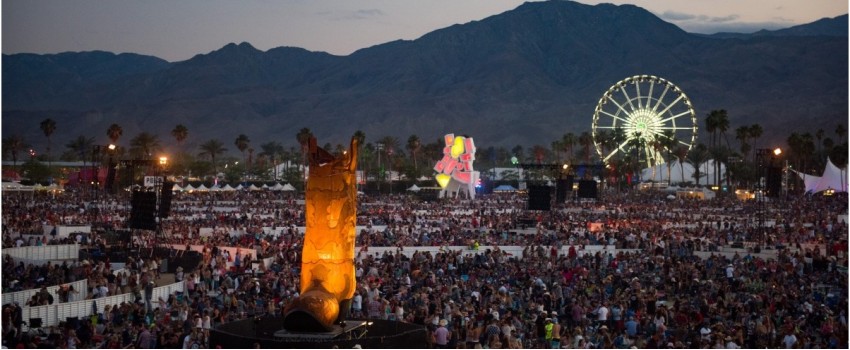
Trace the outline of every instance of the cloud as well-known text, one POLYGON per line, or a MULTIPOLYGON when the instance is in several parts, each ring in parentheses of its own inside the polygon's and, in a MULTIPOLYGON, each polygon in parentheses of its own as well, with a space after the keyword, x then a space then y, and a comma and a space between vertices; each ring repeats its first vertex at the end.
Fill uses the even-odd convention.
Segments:
POLYGON ((729 16, 719 17, 710 17, 708 20, 713 23, 722 23, 731 22, 736 20, 740 17, 737 15, 727 15, 729 16))
POLYGON ((325 11, 317 13, 317 15, 329 17, 332 20, 361 20, 370 19, 386 15, 382 10, 378 9, 358 9, 360 10, 346 11, 325 11))
POLYGON ((733 14, 728 16, 718 17, 712 17, 704 15, 698 15, 692 14, 673 11, 666 11, 658 16, 665 20, 676 22, 689 21, 701 22, 720 23, 734 21, 741 17, 733 14))
POLYGON ((772 30, 786 28, 797 24, 787 18, 774 18, 773 21, 765 22, 740 22, 740 15, 732 14, 725 16, 711 16, 671 11, 665 11, 657 16, 664 20, 673 23, 688 32, 707 34, 712 34, 720 32, 747 33, 752 33, 763 29, 772 30))
POLYGON ((690 14, 673 11, 666 11, 658 16, 661 18, 667 20, 674 21, 678 21, 691 20, 697 17, 697 16, 690 14))

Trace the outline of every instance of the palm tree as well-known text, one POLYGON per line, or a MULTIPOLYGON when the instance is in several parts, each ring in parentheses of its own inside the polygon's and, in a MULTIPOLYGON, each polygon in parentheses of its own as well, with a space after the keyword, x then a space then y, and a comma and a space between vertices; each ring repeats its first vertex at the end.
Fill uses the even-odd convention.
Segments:
POLYGON ((696 181, 696 185, 700 185, 700 180, 701 174, 700 167, 711 157, 706 146, 702 144, 699 144, 687 154, 686 161, 694 167, 694 172, 693 176, 696 181))
POLYGON ((309 128, 304 127, 296 135, 296 139, 301 147, 303 176, 303 180, 306 184, 306 170, 307 162, 306 157, 307 149, 309 141, 313 136, 313 135, 309 128))
POLYGON ((585 158, 585 162, 590 163, 590 157, 591 153, 590 148, 593 143, 593 138, 589 132, 585 131, 578 138, 578 144, 582 146, 585 158))
POLYGON ((685 181, 684 170, 683 166, 687 158, 689 152, 689 148, 684 145, 678 145, 674 151, 675 156, 677 159, 680 166, 681 177, 683 184, 685 181))
POLYGON ((835 132, 838 136, 838 138, 837 143, 841 143, 844 139, 844 135, 848 132, 847 131, 846 127, 842 124, 838 124, 836 127, 835 132))
POLYGON ((81 135, 75 139, 66 144, 66 147, 72 151, 76 155, 84 162, 86 161, 86 156, 90 149, 91 150, 94 143, 94 138, 92 137, 87 138, 81 135))
POLYGON ((521 145, 517 145, 513 147, 511 151, 514 156, 521 162, 524 162, 524 150, 522 146, 521 145))
MULTIPOLYGON (((379 144, 383 145, 383 151, 386 156, 389 172, 390 180, 390 184, 392 184, 393 155, 396 154, 396 150, 399 149, 399 140, 392 136, 385 136, 379 140, 379 144)), ((390 190, 392 190, 392 186, 390 186, 390 190)))
MULTIPOLYGON (((365 144, 366 134, 361 130, 356 130, 352 136, 357 142, 358 147, 363 151, 365 144)), ((364 171, 363 176, 363 180, 367 179, 368 169, 368 163, 364 164, 361 160, 364 156, 364 152, 357 152, 357 163, 358 169, 361 165, 365 165, 367 171, 364 171)))
MULTIPOLYGON (((47 152, 48 162, 50 162, 51 145, 51 137, 52 133, 56 130, 56 122, 48 117, 40 123, 40 128, 43 132, 47 139, 48 143, 47 148, 47 152)), ((49 163, 48 167, 50 167, 50 163, 49 163)))
POLYGON ((566 156, 568 162, 572 162, 574 155, 573 148, 576 143, 576 136, 572 133, 567 133, 562 136, 561 142, 567 153, 567 158, 566 156))
POLYGON ((118 140, 123 134, 123 129, 117 124, 112 123, 109 127, 106 132, 107 136, 111 140, 112 144, 116 144, 118 140))
POLYGON ((538 164, 542 164, 544 159, 546 155, 546 149, 544 146, 540 145, 534 145, 532 148, 532 153, 534 157, 535 162, 538 164))
POLYGON ((822 140, 824 136, 825 132, 824 130, 819 128, 815 133, 815 136, 817 140, 816 148, 818 153, 820 153, 821 150, 822 140))
POLYGON ((3 139, 2 144, 3 151, 9 153, 12 159, 13 163, 13 168, 17 167, 18 154, 27 147, 27 146, 22 137, 18 135, 13 135, 3 139))
POLYGON ((748 134, 749 138, 753 140, 752 148, 753 152, 753 160, 755 157, 755 149, 757 149, 757 143, 758 139, 762 136, 763 132, 763 128, 758 124, 754 124, 749 127, 749 131, 748 134))
POLYGON ((213 166, 214 173, 218 175, 217 168, 216 157, 222 154, 228 150, 222 146, 224 145, 219 141, 215 139, 212 139, 200 145, 199 147, 201 151, 198 155, 201 157, 209 157, 213 166))
POLYGON ((130 140, 130 152, 138 157, 149 158, 153 156, 154 152, 158 151, 161 147, 158 137, 147 132, 142 132, 134 138, 130 140))
POLYGON ((671 184, 671 170, 672 164, 673 154, 677 145, 679 145, 679 142, 672 130, 665 130, 661 136, 658 140, 662 150, 665 150, 667 154, 666 161, 667 164, 668 186, 671 184))
MULTIPOLYGON (((714 110, 710 111, 706 118, 706 129, 712 133, 710 148, 712 150, 716 153, 720 143, 720 134, 725 137, 725 133, 729 126, 729 121, 727 112, 724 108, 719 110, 714 110)), ((715 179, 715 183, 719 183, 720 175, 719 166, 720 168, 720 163, 716 158, 714 162, 715 179)), ((728 139, 726 139, 727 148, 729 146, 728 139)))
POLYGON ((736 138, 740 143, 740 149, 742 154, 747 155, 750 149, 750 146, 747 141, 750 135, 748 126, 742 126, 735 129, 736 138))
POLYGON ((181 124, 177 124, 173 130, 172 128, 171 134, 175 139, 177 142, 178 146, 181 146, 183 141, 188 138, 188 131, 187 127, 181 124))
POLYGON ((596 138, 597 143, 601 146, 601 153, 603 156, 609 154, 608 150, 613 150, 616 146, 614 143, 613 134, 607 131, 603 130, 597 133, 596 138))
POLYGON ((272 164, 274 168, 274 175, 276 181, 278 177, 277 170, 277 160, 285 151, 283 147, 279 142, 271 141, 260 145, 262 151, 257 155, 266 157, 270 159, 272 164))
POLYGON ((417 154, 421 148, 421 142, 418 136, 414 134, 408 138, 406 148, 410 153, 413 159, 415 172, 416 172, 418 178, 418 171, 417 154))
POLYGON ((245 162, 246 166, 248 165, 247 161, 245 158, 245 152, 249 147, 250 143, 250 139, 245 135, 241 134, 235 139, 234 144, 243 156, 243 161, 245 162))
POLYGON ((555 157, 555 162, 557 163, 561 163, 561 157, 560 157, 562 149, 564 148, 560 140, 555 140, 551 142, 551 151, 554 153, 555 157))

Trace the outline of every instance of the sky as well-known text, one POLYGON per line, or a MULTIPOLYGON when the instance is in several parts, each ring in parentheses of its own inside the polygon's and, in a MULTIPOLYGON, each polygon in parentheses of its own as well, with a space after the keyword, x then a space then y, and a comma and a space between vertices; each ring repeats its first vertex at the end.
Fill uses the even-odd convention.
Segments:
MULTIPOLYGON (((437 29, 483 19, 515 8, 525 1, 518 0, 197 0, 2 0, 2 53, 50 53, 101 50, 118 53, 129 52, 155 56, 172 62, 184 60, 219 49, 229 43, 247 42, 263 51, 280 46, 292 46, 339 55, 347 55, 360 49, 400 39, 412 40, 437 29)), ((646 9, 689 32, 698 33, 734 32, 749 33, 762 29, 774 30, 811 22, 826 17, 835 17, 848 13, 848 0, 660 0, 600 1, 578 0, 586 4, 610 3, 619 4, 633 4, 646 9)))

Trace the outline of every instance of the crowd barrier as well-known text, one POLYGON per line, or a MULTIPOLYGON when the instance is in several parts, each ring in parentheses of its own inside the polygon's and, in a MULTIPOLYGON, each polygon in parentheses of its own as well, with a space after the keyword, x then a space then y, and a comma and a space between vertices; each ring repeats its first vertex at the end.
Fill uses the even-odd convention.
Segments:
MULTIPOLYGON (((410 258, 416 252, 428 252, 433 255, 441 251, 460 251, 464 255, 472 255, 481 254, 489 250, 493 251, 497 248, 511 257, 522 258, 525 246, 479 246, 478 249, 472 249, 467 246, 420 246, 416 247, 403 247, 401 253, 410 258)), ((639 249, 617 249, 613 246, 597 245, 588 245, 583 248, 576 246, 577 255, 593 254, 600 252, 610 253, 615 255, 620 252, 627 253, 639 252, 639 249)), ((355 247, 356 257, 359 261, 369 255, 379 258, 387 251, 394 254, 398 251, 398 247, 355 247)), ((563 246, 558 251, 558 255, 567 255, 569 251, 569 246, 563 246)), ((544 247, 546 255, 550 253, 550 247, 544 247)))
POLYGON ((17 261, 34 262, 32 263, 62 260, 75 260, 79 258, 79 244, 70 244, 66 245, 27 246, 24 247, 6 248, 1 251, 5 255, 9 255, 17 261))
MULTIPOLYGON (((58 304, 59 302, 57 290, 63 285, 72 286, 75 291, 80 293, 72 298, 79 299, 85 299, 88 295, 88 290, 87 279, 77 281, 61 285, 48 286, 46 290, 54 296, 54 304, 58 304)), ((23 307, 27 304, 25 303, 30 300, 32 296, 39 292, 40 288, 38 289, 32 289, 9 293, 2 293, 2 303, 3 305, 16 302, 23 307)))
MULTIPOLYGON (((101 298, 83 300, 75 302, 66 303, 33 307, 22 307, 22 314, 24 322, 37 318, 41 320, 42 327, 58 326, 60 322, 66 321, 70 318, 76 318, 79 320, 84 320, 96 313, 102 313, 107 305, 115 306, 125 302, 132 303, 136 301, 134 294, 130 293, 101 298)), ((167 299, 169 295, 175 292, 184 292, 184 282, 178 282, 171 284, 154 288, 153 293, 152 302, 156 308, 156 303, 159 298, 167 299)))

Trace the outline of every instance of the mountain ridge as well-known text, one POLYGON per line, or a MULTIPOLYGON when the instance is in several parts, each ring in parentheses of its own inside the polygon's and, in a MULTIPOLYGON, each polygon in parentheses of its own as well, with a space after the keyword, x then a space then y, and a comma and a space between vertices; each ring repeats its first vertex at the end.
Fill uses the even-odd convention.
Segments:
POLYGON ((591 6, 570 2, 534 2, 478 21, 441 28, 414 40, 392 41, 341 56, 286 46, 263 52, 246 43, 231 43, 217 50, 175 63, 143 60, 150 70, 115 69, 112 79, 83 79, 71 88, 46 90, 39 86, 63 86, 64 76, 18 85, 38 66, 7 71, 8 63, 27 57, 3 54, 3 134, 22 133, 31 144, 44 141, 37 122, 53 115, 62 115, 58 127, 69 139, 84 132, 101 140, 111 122, 124 127, 123 143, 143 130, 159 135, 164 144, 171 143, 169 131, 179 122, 189 128, 188 148, 215 137, 227 144, 240 133, 247 135, 257 144, 273 140, 292 145, 297 131, 308 126, 323 142, 344 143, 356 129, 363 130, 371 140, 390 134, 402 139, 413 133, 428 141, 450 132, 470 134, 481 144, 509 146, 547 144, 569 131, 577 134, 589 129, 594 106, 603 92, 620 79, 641 73, 665 77, 683 89, 694 102, 700 123, 711 109, 728 109, 732 126, 759 123, 765 128, 765 140, 782 140, 781 132, 800 125, 800 120, 814 120, 831 127, 847 118, 847 40, 830 36, 778 35, 728 39, 690 34, 637 6, 608 4, 591 6))

